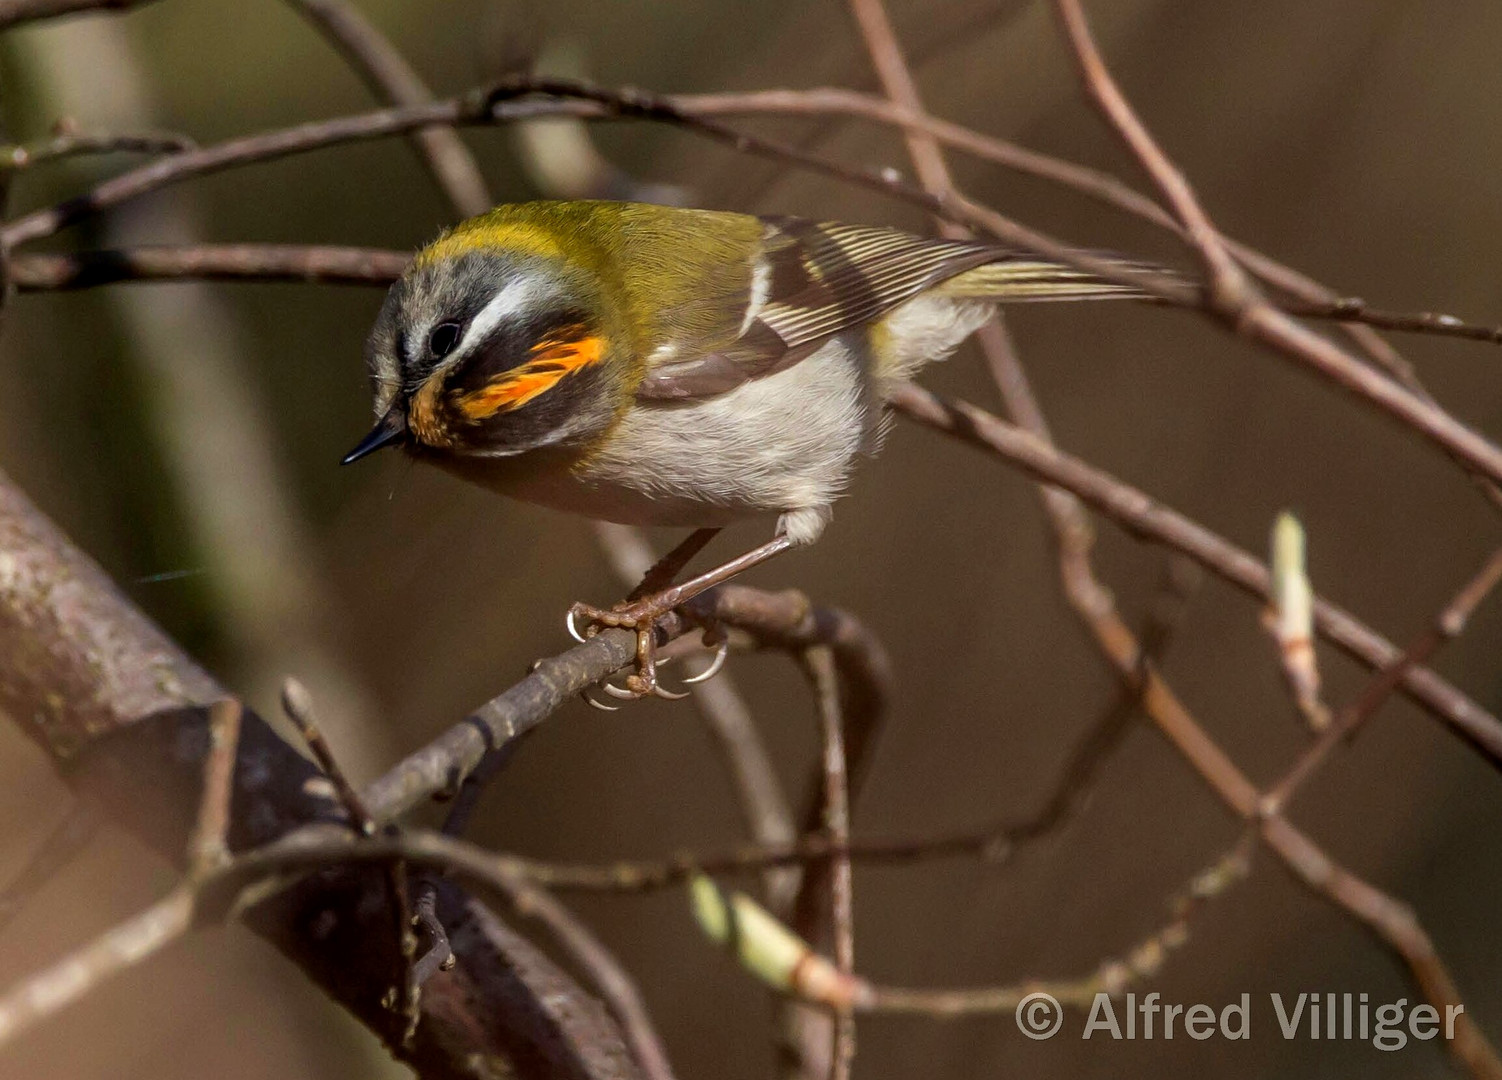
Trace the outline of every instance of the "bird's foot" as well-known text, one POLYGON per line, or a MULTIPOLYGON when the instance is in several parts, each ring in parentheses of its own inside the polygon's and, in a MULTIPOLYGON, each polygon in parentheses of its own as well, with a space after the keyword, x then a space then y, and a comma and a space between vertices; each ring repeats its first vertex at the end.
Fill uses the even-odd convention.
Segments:
MULTIPOLYGON (((632 630, 636 636, 635 671, 627 675, 619 687, 608 680, 601 685, 607 694, 626 701, 652 696, 675 701, 688 696, 688 691, 667 690, 659 678, 659 667, 667 662, 658 660, 657 621, 672 611, 683 599, 680 589, 668 589, 652 595, 619 603, 606 610, 582 603, 573 604, 567 615, 567 628, 573 638, 582 643, 607 628, 622 628, 632 630)), ((728 639, 716 629, 705 629, 703 643, 716 649, 714 659, 704 671, 683 680, 686 685, 701 683, 715 676, 723 668, 729 649, 728 639)), ((607 710, 612 708, 586 696, 590 705, 607 710)))

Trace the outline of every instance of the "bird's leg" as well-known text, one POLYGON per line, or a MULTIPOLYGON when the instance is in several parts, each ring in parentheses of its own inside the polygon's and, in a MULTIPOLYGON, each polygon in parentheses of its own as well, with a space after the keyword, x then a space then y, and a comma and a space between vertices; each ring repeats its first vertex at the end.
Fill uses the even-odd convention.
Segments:
POLYGON ((624 627, 635 631, 637 671, 626 678, 624 691, 606 685, 606 689, 620 696, 635 698, 651 694, 672 698, 682 696, 665 691, 657 683, 655 621, 687 601, 794 546, 794 542, 784 534, 677 586, 669 584, 654 591, 647 590, 664 576, 657 571, 664 570, 668 581, 712 536, 716 530, 699 530, 657 564, 626 601, 606 611, 582 603, 573 605, 569 612, 570 630, 581 617, 591 625, 585 634, 593 634, 603 627, 624 627))
POLYGON ((648 569, 641 581, 626 598, 626 605, 667 588, 692 559, 721 531, 720 527, 697 529, 662 557, 648 569))

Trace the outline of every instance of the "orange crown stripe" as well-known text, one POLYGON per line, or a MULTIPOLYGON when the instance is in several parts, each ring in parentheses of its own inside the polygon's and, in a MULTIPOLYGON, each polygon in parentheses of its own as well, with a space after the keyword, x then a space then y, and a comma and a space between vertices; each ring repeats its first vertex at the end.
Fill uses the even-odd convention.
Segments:
POLYGON ((535 359, 502 373, 483 387, 460 397, 456 403, 466 417, 474 421, 483 420, 499 412, 518 408, 550 389, 569 374, 600 360, 604 353, 604 340, 596 335, 566 342, 545 341, 532 348, 535 359))

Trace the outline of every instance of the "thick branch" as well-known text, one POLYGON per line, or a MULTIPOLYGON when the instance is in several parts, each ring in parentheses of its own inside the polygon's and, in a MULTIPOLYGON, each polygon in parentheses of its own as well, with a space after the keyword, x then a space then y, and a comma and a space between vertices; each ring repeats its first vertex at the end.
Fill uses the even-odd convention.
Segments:
MULTIPOLYGON (((60 762, 73 763, 66 776, 110 806, 114 818, 182 865, 198 804, 203 763, 212 750, 206 706, 224 697, 223 691, 122 596, 109 580, 16 490, 0 477, 0 709, 60 762)), ((440 915, 461 962, 428 982, 417 1040, 405 1057, 424 1077, 499 1076, 563 1076, 586 1080, 636 1076, 617 1027, 564 973, 457 889, 442 892, 440 915)), ((380 870, 347 868, 311 878, 248 912, 247 922, 378 1034, 394 1038, 394 1016, 381 1006, 382 992, 399 968, 380 870)), ((232 848, 265 843, 310 822, 340 819, 342 812, 317 783, 312 765, 249 712, 243 720, 236 774, 232 848)))

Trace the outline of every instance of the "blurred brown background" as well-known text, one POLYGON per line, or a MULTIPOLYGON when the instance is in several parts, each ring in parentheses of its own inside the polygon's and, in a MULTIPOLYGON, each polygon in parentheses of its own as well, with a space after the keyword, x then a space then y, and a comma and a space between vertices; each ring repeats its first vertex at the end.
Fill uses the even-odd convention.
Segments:
MULTIPOLYGON (((0 374, 0 463, 156 617, 267 713, 284 672, 311 682, 355 771, 366 779, 566 644, 560 616, 570 601, 619 595, 582 522, 501 500, 391 459, 341 471, 334 464, 369 422, 360 346, 380 293, 304 286, 147 286, 17 300, 5 312, 0 374)), ((1373 303, 1502 321, 1496 238, 1502 230, 1502 6, 1378 0, 1120 0, 1092 5, 1097 31, 1127 90, 1228 232, 1373 303)), ((1180 312, 1110 306, 1020 310, 1011 321, 1060 442, 1256 551, 1282 506, 1304 516, 1316 586, 1400 642, 1418 631, 1495 542, 1495 516, 1447 460, 1345 398, 1180 312)), ((1050 549, 1032 487, 1014 472, 901 424, 881 459, 866 466, 823 543, 754 575, 856 611, 881 634, 901 673, 891 719, 857 822, 871 832, 938 830, 1030 810, 1114 686, 1059 598, 1050 549)), ((1234 836, 1233 824, 1172 751, 1147 728, 1131 735, 1083 818, 1004 869, 950 862, 856 872, 859 967, 884 982, 948 986, 1084 973, 1160 924, 1166 898, 1234 836)), ((1076 1016, 1052 1043, 1029 1043, 1006 1015, 948 1023, 878 1018, 861 1023, 860 1077, 1354 1074, 1445 1075, 1437 1042, 1386 1055, 1363 1043, 1283 1042, 1265 1002, 1268 991, 1368 992, 1375 1003, 1414 995, 1382 948, 1262 858, 1252 880, 1212 906, 1156 986, 1172 1002, 1256 1000, 1251 1041, 1080 1043, 1076 1016)), ((362 87, 309 28, 277 2, 166 1, 129 16, 26 29, 2 41, 4 118, 16 137, 35 138, 64 113, 88 128, 171 127, 203 141, 367 107, 362 87)), ((360 0, 439 90, 457 90, 548 50, 566 50, 598 80, 672 90, 875 84, 843 4, 360 0)), ((399 1074, 377 1046, 248 934, 208 932, 124 977, 0 1055, 4 1077, 360 1077, 399 1074)), ((1438 726, 1399 701, 1298 800, 1293 813, 1333 854, 1415 904, 1485 1031, 1502 1036, 1502 937, 1497 930, 1502 779, 1438 726)), ((723 847, 740 834, 719 762, 690 708, 650 702, 609 717, 573 705, 528 744, 487 801, 476 838, 523 853, 579 859, 723 847)), ((331 241, 411 248, 446 222, 445 208, 407 146, 395 140, 328 151, 197 181, 70 233, 63 247, 146 239, 331 241)), ((1097 165, 1128 168, 1078 94, 1045 4, 986 0, 893 1, 892 12, 933 112, 1097 165)), ((769 1070, 765 996, 698 937, 678 892, 578 905, 638 976, 682 1077, 760 1078, 769 1070)), ((1196 599, 1166 669, 1192 709, 1256 779, 1271 779, 1304 743, 1252 604, 1211 580, 1196 599)), ((637 178, 681 185, 702 205, 925 225, 911 210, 656 128, 596 127, 600 149, 637 178)), ((0 981, 8 982, 159 894, 169 871, 109 829, 0 939, 0 981)), ((955 158, 961 186, 1016 217, 1092 246, 1174 258, 1162 237, 1045 186, 955 158)), ((63 814, 68 796, 38 751, 0 729, 0 872, 13 868, 63 814)), ((733 665, 792 790, 799 792, 816 742, 805 690, 787 662, 751 657, 733 665)), ((1403 341, 1436 396, 1481 430, 1502 433, 1502 355, 1487 346, 1403 341)), ((1489 708, 1502 707, 1501 614, 1493 608, 1436 665, 1489 708)), ((1126 612, 1142 614, 1164 557, 1103 525, 1099 561, 1126 612)), ((825 153, 868 164, 907 164, 899 141, 864 124, 747 124, 797 134, 825 153)), ((505 130, 468 133, 499 199, 536 195, 505 130)), ((97 163, 48 168, 18 185, 16 209, 47 203, 103 174, 97 163)), ((925 381, 989 405, 994 397, 977 355, 965 352, 925 381)), ((1325 652, 1333 701, 1359 686, 1359 672, 1325 652)), ((761 538, 745 527, 714 551, 761 538)))

